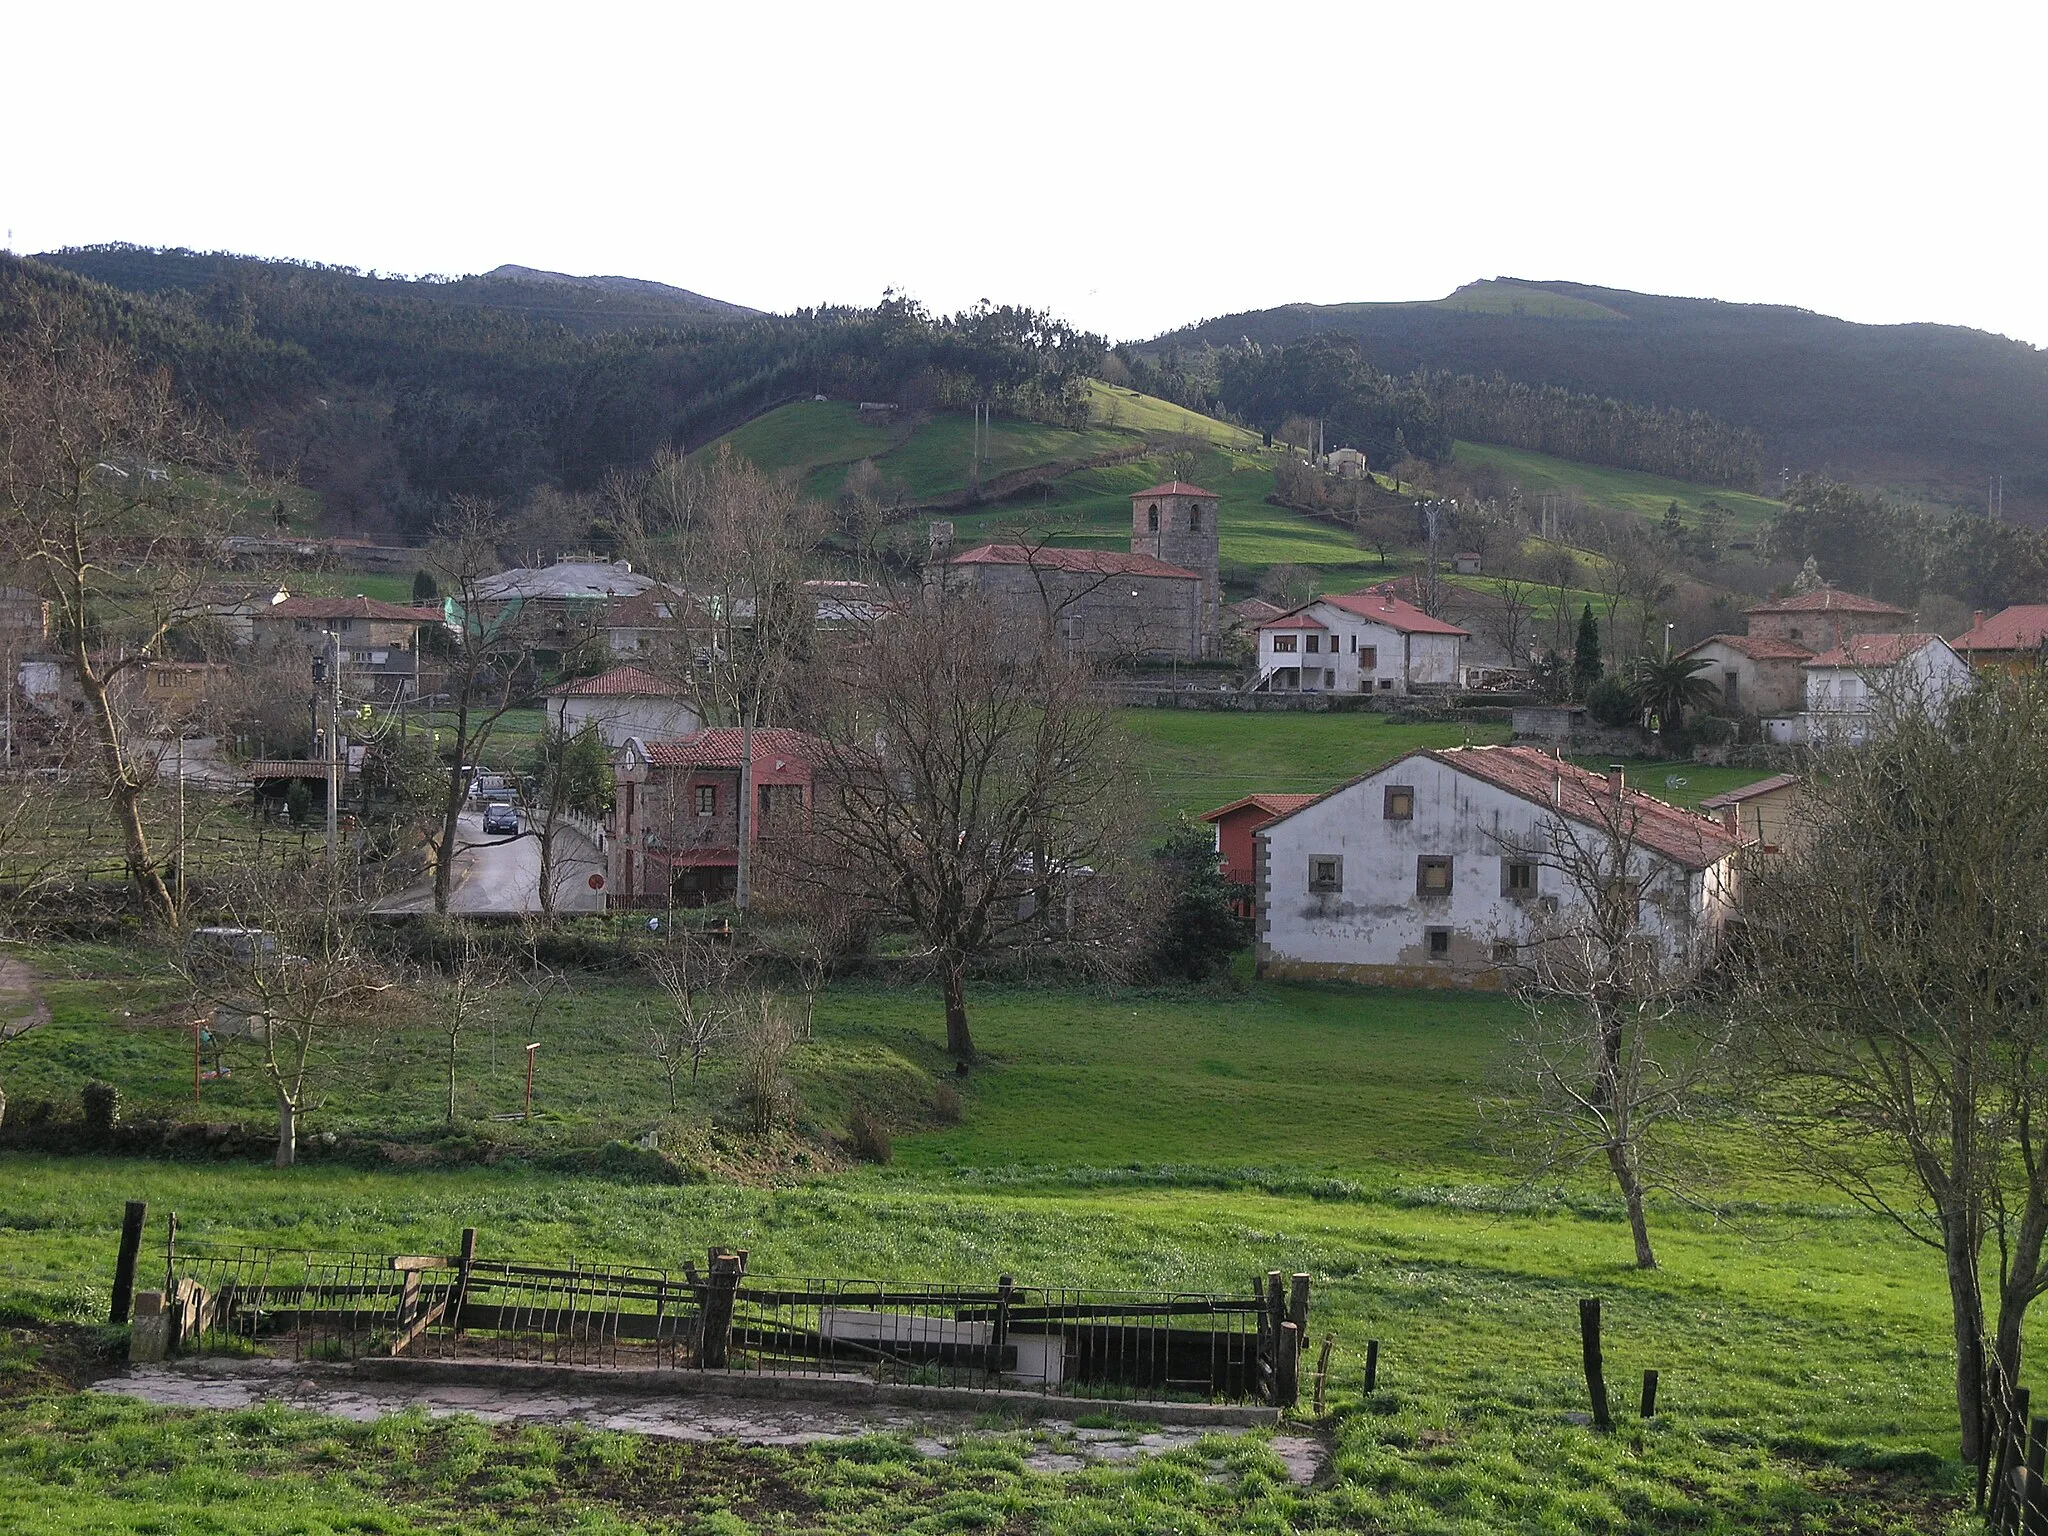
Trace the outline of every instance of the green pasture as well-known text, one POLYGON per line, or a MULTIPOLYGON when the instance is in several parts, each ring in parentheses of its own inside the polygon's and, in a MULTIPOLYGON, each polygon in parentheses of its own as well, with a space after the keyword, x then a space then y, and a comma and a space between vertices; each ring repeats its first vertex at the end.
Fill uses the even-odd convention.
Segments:
POLYGON ((1586 506, 1633 513, 1660 523, 1671 503, 1677 502, 1689 526, 1695 524, 1707 501, 1715 502, 1726 511, 1731 531, 1751 537, 1774 517, 1782 504, 1760 495, 1684 482, 1642 472, 1579 463, 1525 450, 1460 440, 1455 446, 1454 461, 1463 468, 1488 468, 1521 487, 1526 505, 1545 495, 1576 491, 1586 506))
POLYGON ((318 597, 344 597, 363 596, 381 601, 410 605, 413 600, 413 574, 336 569, 316 571, 288 571, 271 577, 295 596, 318 597))

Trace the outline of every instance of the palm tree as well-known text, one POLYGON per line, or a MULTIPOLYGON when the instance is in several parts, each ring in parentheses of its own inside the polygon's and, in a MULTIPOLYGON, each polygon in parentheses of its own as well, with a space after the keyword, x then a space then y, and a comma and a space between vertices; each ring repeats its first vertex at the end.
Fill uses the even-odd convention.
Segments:
POLYGON ((1667 658, 1645 655, 1636 664, 1631 685, 1639 705, 1657 716, 1663 729, 1676 730, 1683 726, 1687 712, 1709 705, 1717 697, 1714 685, 1698 675, 1711 664, 1704 659, 1667 658))

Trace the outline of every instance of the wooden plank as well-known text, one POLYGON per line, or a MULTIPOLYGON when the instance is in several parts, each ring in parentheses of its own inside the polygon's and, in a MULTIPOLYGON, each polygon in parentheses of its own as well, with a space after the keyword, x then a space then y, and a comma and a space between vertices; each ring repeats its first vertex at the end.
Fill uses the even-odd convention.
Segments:
POLYGON ((395 1271, 410 1273, 434 1270, 442 1270, 457 1267, 457 1261, 441 1256, 393 1256, 390 1261, 390 1267, 395 1271))
POLYGON ((449 1300, 445 1298, 423 1312, 403 1329, 392 1341, 389 1352, 394 1358, 399 1355, 445 1315, 449 1300))

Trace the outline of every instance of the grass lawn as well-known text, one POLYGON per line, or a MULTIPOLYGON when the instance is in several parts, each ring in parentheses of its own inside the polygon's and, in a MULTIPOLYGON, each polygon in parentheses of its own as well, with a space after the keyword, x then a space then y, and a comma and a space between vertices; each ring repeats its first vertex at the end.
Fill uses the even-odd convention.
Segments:
POLYGON ((1783 504, 1765 497, 1729 489, 1697 485, 1642 472, 1578 463, 1525 450, 1460 440, 1455 446, 1455 462, 1463 467, 1489 466, 1521 486, 1526 503, 1534 503, 1540 496, 1576 490, 1589 506, 1631 512, 1660 523, 1670 503, 1677 502, 1690 526, 1708 501, 1716 502, 1727 512, 1730 528, 1748 537, 1769 522, 1783 504))
POLYGON ((274 578, 295 596, 322 597, 350 597, 359 595, 386 602, 409 605, 413 602, 413 574, 346 570, 290 571, 274 578))

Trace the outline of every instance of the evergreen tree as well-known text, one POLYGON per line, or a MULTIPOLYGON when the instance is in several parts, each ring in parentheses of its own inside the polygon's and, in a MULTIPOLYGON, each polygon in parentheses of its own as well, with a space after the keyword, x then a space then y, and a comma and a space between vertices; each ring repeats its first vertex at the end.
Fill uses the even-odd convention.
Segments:
POLYGON ((1167 978, 1200 981, 1228 969, 1233 956, 1246 945, 1246 928, 1232 910, 1229 887, 1223 879, 1210 828, 1184 819, 1153 856, 1171 897, 1152 936, 1151 958, 1158 972, 1167 978))
POLYGON ((1589 602, 1583 608, 1577 631, 1573 667, 1573 679, 1578 697, 1585 698, 1604 673, 1599 626, 1589 602))
POLYGON ((417 606, 437 604, 440 600, 440 592, 437 580, 431 572, 423 568, 417 571, 412 584, 412 602, 417 606))

